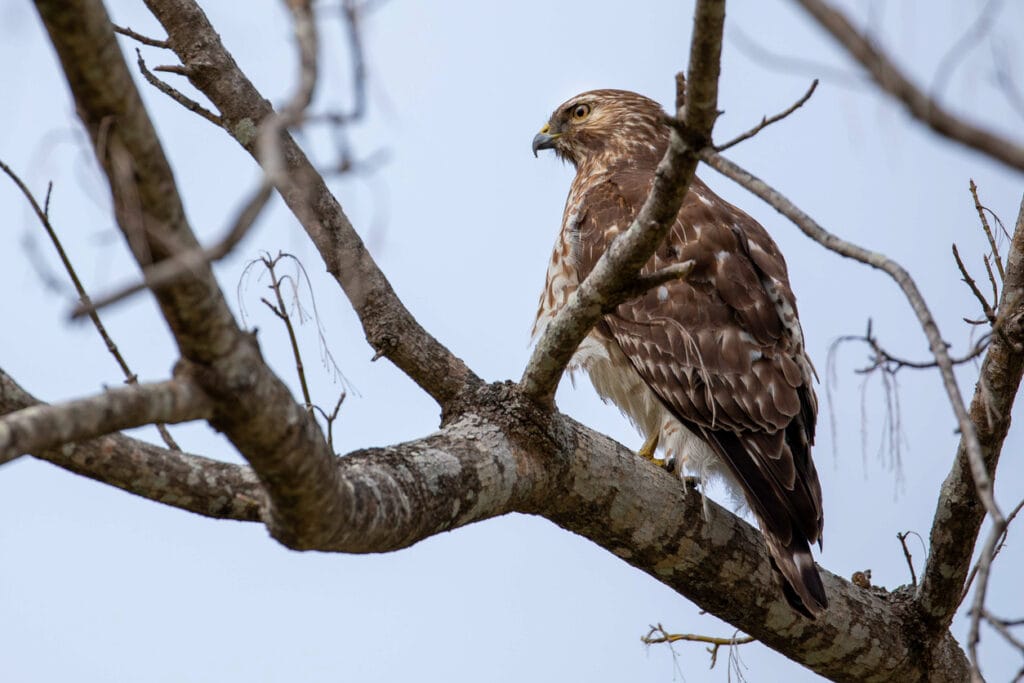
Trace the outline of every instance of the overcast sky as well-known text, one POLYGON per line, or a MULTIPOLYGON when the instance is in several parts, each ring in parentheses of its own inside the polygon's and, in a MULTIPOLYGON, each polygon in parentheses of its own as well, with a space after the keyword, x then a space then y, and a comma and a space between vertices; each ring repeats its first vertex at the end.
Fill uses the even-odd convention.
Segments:
MULTIPOLYGON (((147 501, 27 458, 0 468, 0 680, 9 681, 725 681, 725 656, 713 671, 700 644, 645 647, 639 639, 654 622, 676 631, 728 636, 734 630, 611 554, 538 518, 512 515, 437 536, 398 553, 365 557, 291 552, 271 541, 261 526, 209 520, 147 501)), ((529 141, 557 104, 580 91, 602 87, 628 88, 671 104, 674 72, 686 67, 692 2, 510 2, 390 0, 364 22, 371 82, 369 118, 351 134, 357 157, 388 156, 373 173, 331 182, 343 205, 400 295, 422 324, 487 380, 518 378, 529 355, 529 331, 572 171, 550 155, 532 158, 529 141)), ((967 350, 972 334, 960 319, 979 315, 949 253, 954 240, 977 277, 985 247, 967 187, 973 177, 987 206, 1012 226, 1024 186, 1020 176, 912 125, 899 107, 879 97, 790 2, 735 0, 729 4, 716 138, 726 139, 792 103, 818 75, 822 85, 802 111, 731 151, 732 158, 772 183, 833 232, 900 259, 918 281, 956 353, 967 350)), ((955 450, 954 420, 936 373, 900 374, 900 457, 885 445, 885 397, 879 380, 855 374, 867 355, 861 346, 840 347, 833 376, 826 372, 829 345, 840 335, 863 333, 867 320, 891 352, 924 359, 927 344, 895 286, 879 274, 822 250, 766 206, 705 167, 701 177, 768 227, 786 255, 811 356, 835 398, 822 402, 816 457, 826 500, 824 567, 845 577, 870 567, 875 584, 893 588, 910 580, 896 532, 912 530, 927 538, 937 493, 955 450)), ((0 1, 0 156, 41 195, 53 180, 52 218, 92 295, 138 277, 113 224, 106 187, 88 150, 52 51, 30 2, 0 1)), ((309 273, 330 352, 351 386, 334 435, 339 452, 420 437, 438 427, 438 408, 385 360, 374 364, 356 318, 297 223, 278 201, 217 273, 234 306, 244 305, 267 358, 285 380, 297 385, 283 330, 259 302, 265 281, 239 285, 244 266, 262 251, 295 253, 309 273)), ((86 396, 122 379, 92 328, 68 322, 69 288, 48 289, 34 260, 64 282, 52 252, 13 185, 0 178, 0 280, 4 291, 0 365, 41 400, 86 396)), ((192 225, 206 244, 217 238, 259 175, 251 160, 228 136, 143 84, 141 90, 171 159, 192 225)), ((868 22, 920 84, 931 86, 948 49, 966 32, 984 3, 970 0, 845 3, 860 23, 868 22)), ((996 60, 1024 83, 1024 55, 1015 41, 1024 16, 1021 3, 1004 3, 986 37, 961 49, 943 89, 944 102, 1003 131, 1019 133, 1022 121, 994 84, 996 60)), ((270 100, 283 101, 295 71, 288 23, 277 0, 202 3, 238 62, 270 100)), ((175 359, 173 340, 146 294, 103 313, 116 342, 143 381, 166 378, 175 359)), ((317 108, 346 106, 349 60, 331 3, 323 3, 323 74, 317 108)), ((635 448, 642 442, 613 407, 600 403, 586 381, 559 389, 559 408, 635 448)), ((1016 532, 995 566, 991 604, 1004 617, 1024 617, 1019 574, 1024 557, 1016 532)), ((821 679, 756 643, 739 650, 749 681, 821 679)), ((1020 432, 1011 432, 996 493, 1005 507, 1024 497, 1020 432)), ((314 398, 331 406, 342 387, 319 365, 314 327, 301 329, 314 398)), ((981 649, 990 681, 1007 680, 1020 668, 1020 657, 985 631, 981 649)), ((238 462, 226 441, 200 426, 173 429, 186 450, 238 462)), ((141 2, 109 2, 115 21, 163 37, 141 2)), ((323 163, 335 153, 330 136, 311 132, 304 140, 323 163)), ((175 62, 172 54, 144 47, 149 65, 175 62)), ((961 371, 961 390, 970 397, 976 370, 961 371)), ((920 571, 925 551, 915 537, 908 546, 920 571)), ((953 625, 958 639, 967 633, 962 618, 953 625)), ((122 44, 134 64, 134 44, 122 44)))

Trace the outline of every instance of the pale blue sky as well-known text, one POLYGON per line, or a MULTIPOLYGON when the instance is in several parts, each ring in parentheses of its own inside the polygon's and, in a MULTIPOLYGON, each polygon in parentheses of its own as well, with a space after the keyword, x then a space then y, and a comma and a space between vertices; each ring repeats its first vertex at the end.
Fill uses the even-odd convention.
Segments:
MULTIPOLYGON (((515 515, 447 533, 397 553, 366 557, 287 552, 256 525, 213 521, 142 500, 27 458, 0 469, 0 681, 81 681, 725 681, 725 659, 711 672, 703 646, 677 645, 679 672, 665 647, 644 648, 639 639, 652 622, 680 631, 727 635, 733 630, 619 559, 541 519, 515 515)), ((359 155, 387 149, 389 161, 372 175, 331 183, 403 300, 425 326, 487 379, 517 378, 528 357, 528 334, 572 170, 549 156, 533 159, 529 142, 555 105, 579 91, 599 87, 630 88, 670 104, 674 72, 686 66, 691 2, 484 2, 391 0, 365 22, 371 81, 369 120, 352 133, 359 155)), ((1012 224, 1024 185, 1020 176, 927 133, 869 88, 826 77, 806 108, 729 153, 835 232, 901 260, 916 278, 956 351, 970 343, 961 317, 976 315, 976 304, 960 281, 948 249, 955 240, 977 276, 985 247, 966 185, 974 177, 987 205, 1012 224)), ((816 455, 827 509, 823 566, 844 576, 871 567, 875 583, 892 588, 910 580, 895 532, 913 529, 926 538, 936 497, 956 445, 952 415, 935 374, 900 374, 903 484, 881 444, 884 412, 878 378, 866 384, 866 445, 862 446, 860 375, 866 350, 847 346, 838 355, 834 435, 824 399, 816 455)), ((55 60, 30 3, 0 0, 0 155, 41 194, 53 179, 52 219, 93 295, 138 275, 112 227, 106 189, 86 148, 55 60)), ((56 262, 13 185, 0 179, 5 332, 0 337, 0 364, 28 389, 49 402, 89 394, 121 381, 116 367, 91 327, 68 323, 69 297, 45 289, 21 245, 30 234, 52 269, 56 262)), ((339 451, 420 437, 437 427, 438 408, 385 360, 374 364, 356 319, 296 222, 276 201, 245 242, 216 270, 232 301, 244 264, 261 251, 291 250, 307 264, 332 353, 355 388, 342 410, 335 437, 339 451)), ((700 173, 716 190, 763 222, 786 253, 812 358, 824 378, 828 345, 839 335, 863 332, 868 317, 892 352, 923 358, 927 347, 896 287, 880 275, 826 252, 741 189, 705 169, 700 173)), ((789 68, 743 47, 745 37, 771 52, 857 73, 789 2, 736 0, 729 4, 717 138, 726 139, 795 101, 824 68, 789 68)), ((258 175, 249 157, 223 133, 143 84, 141 89, 172 161, 193 227, 206 243, 219 236, 258 175)), ((295 68, 288 25, 277 0, 203 3, 239 63, 272 102, 286 97, 295 68)), ((981 2, 845 3, 862 22, 871 4, 880 36, 921 83, 930 84, 945 51, 969 25, 981 2)), ((173 343, 149 296, 142 294, 103 316, 129 362, 144 380, 166 377, 174 360, 173 343)), ((989 42, 969 51, 946 87, 946 102, 1005 131, 1020 131, 1021 121, 994 87, 989 42)), ((562 410, 634 447, 641 442, 613 407, 602 405, 585 380, 557 395, 562 410)), ((242 294, 266 355, 285 381, 296 384, 283 332, 258 302, 262 284, 252 283, 242 294)), ((346 102, 347 59, 337 22, 325 20, 321 107, 346 102)), ((1009 618, 1024 614, 1018 576, 1024 554, 1014 537, 996 564, 992 604, 1009 618)), ((740 650, 749 680, 820 680, 758 644, 740 650)), ((997 490, 1005 506, 1024 496, 1019 433, 1011 433, 997 490)), ((1011 40, 1024 12, 1020 4, 1003 9, 993 33, 1024 84, 1024 56, 1011 40)), ((186 450, 237 461, 228 444, 202 426, 174 429, 186 450)), ((981 646, 990 680, 1007 680, 1021 660, 987 631, 981 646)), ((331 405, 340 387, 318 366, 314 332, 302 329, 314 397, 331 405)), ((109 2, 115 20, 148 34, 161 33, 140 2, 109 2)), ((329 137, 309 134, 317 158, 330 159, 329 137)), ((174 60, 157 49, 143 49, 150 66, 174 60)), ((960 388, 970 396, 974 370, 963 370, 960 388)), ((925 555, 915 540, 910 546, 919 570, 925 555)))

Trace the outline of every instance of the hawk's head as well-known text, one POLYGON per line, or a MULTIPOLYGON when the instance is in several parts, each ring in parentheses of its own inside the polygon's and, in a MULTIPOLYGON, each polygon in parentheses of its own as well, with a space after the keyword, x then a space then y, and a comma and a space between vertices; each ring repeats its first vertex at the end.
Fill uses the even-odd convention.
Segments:
POLYGON ((577 168, 590 161, 610 165, 616 160, 625 159, 637 164, 649 158, 656 164, 663 154, 669 137, 668 127, 663 121, 663 111, 659 104, 648 98, 632 92, 620 90, 595 90, 575 96, 556 108, 548 122, 534 138, 532 147, 535 155, 539 149, 554 149, 559 157, 571 161, 577 168))

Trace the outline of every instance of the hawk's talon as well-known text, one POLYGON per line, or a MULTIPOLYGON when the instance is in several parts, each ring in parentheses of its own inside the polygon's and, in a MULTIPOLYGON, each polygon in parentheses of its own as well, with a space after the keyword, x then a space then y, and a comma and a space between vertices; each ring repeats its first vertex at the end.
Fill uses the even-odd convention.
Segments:
POLYGON ((660 435, 660 430, 647 438, 647 439, 637 453, 637 455, 647 460, 660 465, 663 461, 658 460, 655 456, 659 441, 660 435))

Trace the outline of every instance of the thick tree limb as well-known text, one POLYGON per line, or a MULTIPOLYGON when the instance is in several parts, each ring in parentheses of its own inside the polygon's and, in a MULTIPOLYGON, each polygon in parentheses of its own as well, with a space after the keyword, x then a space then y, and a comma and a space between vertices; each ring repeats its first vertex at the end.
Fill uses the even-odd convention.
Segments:
MULTIPOLYGON (((184 357, 177 375, 190 377, 215 401, 211 424, 225 433, 256 470, 269 498, 268 525, 272 534, 287 546, 300 547, 324 544, 337 533, 337 507, 345 502, 333 456, 312 416, 295 402, 288 389, 265 364, 253 337, 240 331, 207 264, 202 263, 180 279, 154 292, 184 357)), ((168 259, 199 247, 185 218, 172 174, 117 43, 101 0, 37 0, 37 7, 56 49, 76 103, 76 109, 90 135, 99 160, 110 182, 118 222, 140 264, 168 259)))
MULTIPOLYGON (((967 659, 949 633, 923 638, 909 595, 863 589, 823 571, 831 604, 826 614, 813 623, 795 615, 782 598, 758 531, 657 467, 640 462, 628 448, 565 417, 547 418, 508 384, 487 386, 476 399, 482 414, 465 414, 434 435, 404 444, 355 452, 335 461, 348 503, 334 511, 346 531, 315 549, 345 552, 382 552, 402 548, 443 531, 513 511, 542 515, 587 538, 794 660, 836 681, 963 681, 967 659), (705 521, 704 505, 712 511, 705 521)), ((261 496, 249 469, 133 443, 125 437, 111 436, 40 455, 60 466, 174 506, 214 516, 255 520, 261 496)), ((32 401, 6 377, 0 373, 0 412, 32 401)))
MULTIPOLYGON (((1024 374, 1024 232, 1024 200, 1007 253, 1004 284, 991 342, 983 362, 970 409, 971 419, 976 428, 988 472, 994 473, 1010 424, 1011 410, 1024 374)), ((959 606, 974 549, 985 512, 978 498, 962 439, 952 469, 941 487, 930 537, 930 552, 916 597, 922 611, 939 628, 948 626, 959 606)))
POLYGON ((1024 146, 954 116, 909 80, 903 73, 869 38, 858 31, 842 13, 821 0, 796 0, 821 26, 833 36, 847 52, 865 68, 879 87, 903 104, 911 115, 940 135, 980 152, 1020 171, 1024 171, 1024 146))
POLYGON ((536 345, 519 385, 525 394, 544 403, 550 403, 564 370, 580 343, 601 317, 629 296, 632 282, 671 229, 694 174, 698 160, 694 152, 710 142, 713 124, 718 115, 717 92, 725 11, 725 0, 699 0, 696 5, 684 105, 682 83, 678 88, 676 117, 683 125, 673 129, 668 149, 656 170, 653 188, 628 230, 615 240, 601 257, 591 273, 569 297, 566 303, 547 326, 536 345))
MULTIPOLYGON (((388 358, 444 407, 455 400, 464 387, 480 386, 482 382, 465 364, 423 329, 399 300, 322 178, 290 135, 282 131, 280 147, 291 181, 287 186, 277 188, 318 249, 329 271, 342 287, 361 320, 368 341, 377 353, 388 358)), ((259 161, 256 132, 263 121, 273 114, 273 108, 238 67, 202 11, 193 0, 147 0, 146 4, 164 27, 171 47, 185 66, 189 79, 219 110, 225 129, 255 158, 259 161)))
MULTIPOLYGON (((254 472, 249 468, 163 448, 119 434, 112 434, 94 439, 65 444, 49 450, 32 451, 32 455, 75 473, 155 501, 209 517, 247 521, 260 521, 265 497, 254 472)), ((0 368, 0 415, 43 404, 25 391, 0 368)))
POLYGON ((195 383, 186 378, 176 378, 168 381, 152 384, 135 384, 111 389, 99 395, 55 405, 35 405, 3 416, 0 420, 0 463, 23 454, 41 451, 125 429, 156 423, 171 424, 207 418, 212 414, 212 402, 195 383))

